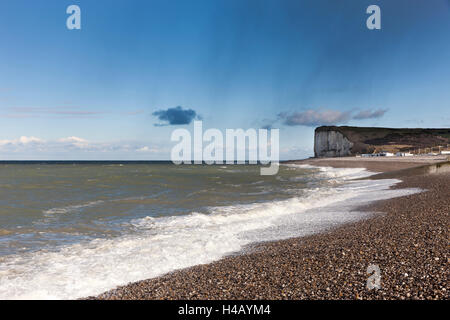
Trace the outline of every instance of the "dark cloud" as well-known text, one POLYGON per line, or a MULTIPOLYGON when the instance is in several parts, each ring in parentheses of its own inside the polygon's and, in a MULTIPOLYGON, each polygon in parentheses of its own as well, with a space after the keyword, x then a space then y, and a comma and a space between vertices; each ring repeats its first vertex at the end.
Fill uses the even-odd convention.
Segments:
POLYGON ((344 124, 352 120, 377 119, 382 117, 387 111, 387 109, 369 110, 362 110, 355 114, 354 111, 324 110, 317 110, 309 109, 304 111, 288 113, 286 112, 278 114, 278 119, 282 121, 284 125, 293 126, 308 126, 335 125, 344 124))
POLYGON ((300 112, 286 113, 280 113, 279 117, 285 125, 292 126, 310 126, 331 125, 343 123, 347 122, 350 118, 350 112, 345 112, 334 110, 327 110, 317 111, 312 109, 300 112))
POLYGON ((176 125, 182 125, 189 124, 195 119, 200 119, 200 117, 195 110, 191 109, 184 109, 180 106, 175 107, 166 110, 159 110, 152 113, 152 115, 158 117, 159 120, 163 122, 159 124, 155 124, 155 126, 176 125))
POLYGON ((377 110, 372 111, 370 110, 363 110, 359 112, 351 118, 358 120, 369 119, 377 119, 382 117, 388 110, 386 109, 379 109, 377 110))

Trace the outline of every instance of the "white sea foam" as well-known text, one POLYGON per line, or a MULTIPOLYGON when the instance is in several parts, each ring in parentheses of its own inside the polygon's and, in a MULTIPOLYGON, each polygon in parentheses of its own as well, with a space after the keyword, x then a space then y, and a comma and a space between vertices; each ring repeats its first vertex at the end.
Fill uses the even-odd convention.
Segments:
POLYGON ((101 204, 105 203, 104 202, 103 200, 99 200, 95 201, 92 201, 76 205, 72 205, 63 207, 53 208, 43 211, 44 215, 62 214, 69 213, 75 211, 77 211, 84 208, 95 206, 101 204))
POLYGON ((226 255, 241 250, 245 245, 256 242, 302 236, 320 231, 331 226, 363 218, 366 214, 352 211, 357 205, 371 201, 401 196, 418 192, 418 189, 390 189, 399 179, 349 181, 350 178, 363 177, 371 174, 361 169, 344 169, 320 168, 318 173, 325 178, 345 182, 334 187, 314 188, 307 190, 300 196, 285 200, 262 203, 209 208, 210 214, 192 213, 188 215, 157 218, 148 217, 131 221, 134 233, 111 239, 100 239, 64 247, 56 252, 38 252, 9 256, 0 263, 0 299, 67 299, 94 295, 123 284, 134 281, 155 277, 174 270, 217 260, 226 255))
POLYGON ((100 200, 90 201, 79 204, 72 205, 60 207, 51 208, 43 211, 43 213, 46 217, 56 214, 63 214, 75 212, 85 208, 93 207, 101 205, 106 203, 117 202, 132 200, 142 200, 154 198, 168 192, 167 191, 163 191, 154 194, 143 196, 133 197, 129 197, 116 199, 100 200))

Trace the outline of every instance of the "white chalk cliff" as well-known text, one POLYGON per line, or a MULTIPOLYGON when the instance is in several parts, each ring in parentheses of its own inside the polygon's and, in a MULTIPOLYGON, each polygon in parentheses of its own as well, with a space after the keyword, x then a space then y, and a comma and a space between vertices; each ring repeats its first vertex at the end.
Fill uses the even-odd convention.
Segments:
POLYGON ((346 138, 341 132, 337 131, 317 131, 317 129, 315 133, 314 144, 314 149, 315 157, 335 157, 346 156, 351 155, 351 148, 353 147, 353 143, 346 138))

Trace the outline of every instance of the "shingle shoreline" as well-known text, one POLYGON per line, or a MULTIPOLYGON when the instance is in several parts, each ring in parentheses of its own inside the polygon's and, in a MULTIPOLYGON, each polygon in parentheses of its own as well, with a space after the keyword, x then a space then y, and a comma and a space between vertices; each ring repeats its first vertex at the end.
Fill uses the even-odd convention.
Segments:
MULTIPOLYGON (((395 188, 420 188, 428 191, 420 193, 376 202, 359 209, 381 213, 366 220, 344 225, 326 232, 305 237, 259 244, 249 253, 227 257, 213 263, 176 271, 161 277, 141 281, 116 288, 91 299, 449 299, 449 254, 450 173, 436 174, 420 174, 401 177, 402 181, 395 188), (381 289, 367 290, 368 265, 377 265, 380 269, 381 289)), ((384 168, 378 164, 378 169, 390 170, 389 164, 384 168)), ((345 165, 340 161, 340 167, 345 165)))

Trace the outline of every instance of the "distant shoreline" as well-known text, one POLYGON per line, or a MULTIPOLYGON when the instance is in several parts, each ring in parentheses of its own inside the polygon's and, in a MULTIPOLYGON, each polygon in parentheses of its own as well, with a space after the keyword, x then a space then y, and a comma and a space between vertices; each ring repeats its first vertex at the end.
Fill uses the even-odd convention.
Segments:
MULTIPOLYGON (((403 157, 375 157, 371 158, 351 157, 318 158, 310 157, 310 158, 291 160, 280 160, 280 164, 293 163, 303 163, 314 164, 319 166, 323 165, 325 166, 340 167, 342 162, 352 162, 361 163, 378 162, 382 163, 387 162, 414 163, 419 163, 423 164, 440 162, 450 158, 450 156, 444 155, 430 156, 426 156, 403 157)), ((0 164, 168 164, 173 163, 171 160, 0 160, 0 164)), ((224 161, 223 163, 211 164, 214 165, 228 165, 224 161)), ((246 160, 245 165, 254 165, 247 162, 246 160)), ((351 164, 346 163, 345 166, 350 166, 351 164)), ((204 163, 201 165, 212 165, 204 163)), ((412 167, 410 163, 407 167, 412 167)), ((261 165, 259 163, 255 165, 261 165)))
POLYGON ((306 159, 297 163, 344 168, 363 167, 370 171, 390 173, 390 177, 399 176, 403 181, 394 188, 420 188, 428 191, 417 194, 375 202, 359 209, 374 212, 384 212, 366 220, 341 226, 323 233, 305 237, 258 244, 253 252, 227 257, 213 263, 176 271, 160 277, 128 284, 88 299, 413 299, 448 299, 448 255, 449 223, 448 216, 450 185, 450 173, 432 174, 413 169, 431 161, 390 161, 386 159, 334 159, 306 159), (369 291, 366 287, 367 276, 366 269, 370 263, 379 265, 381 272, 381 289, 369 291))

